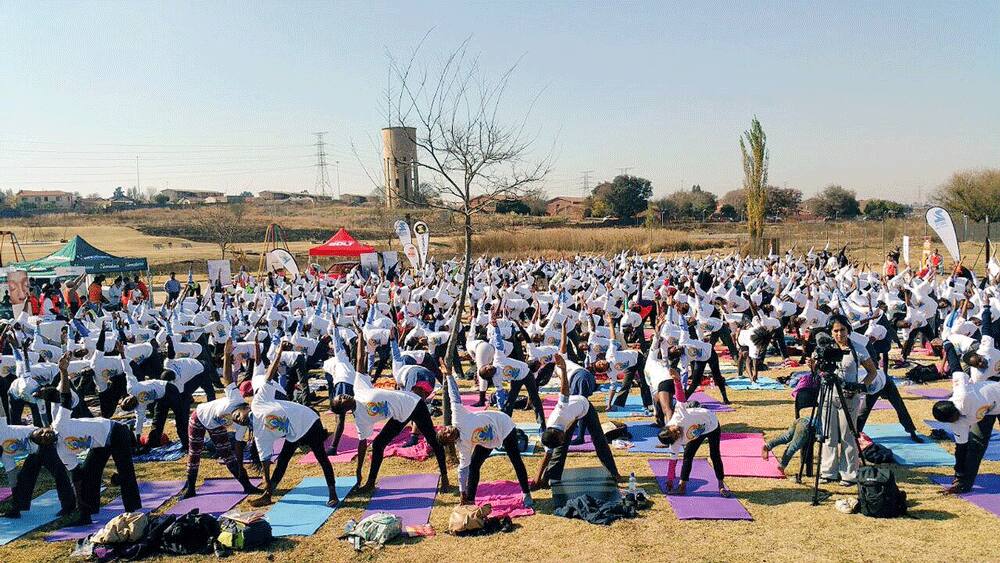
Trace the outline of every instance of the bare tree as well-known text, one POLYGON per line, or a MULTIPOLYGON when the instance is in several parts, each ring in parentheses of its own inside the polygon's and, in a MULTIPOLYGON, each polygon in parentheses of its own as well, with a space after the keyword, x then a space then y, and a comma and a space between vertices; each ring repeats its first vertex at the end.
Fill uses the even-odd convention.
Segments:
MULTIPOLYGON (((507 119, 503 102, 516 62, 492 79, 481 69, 477 57, 469 54, 469 38, 437 64, 422 63, 419 45, 405 62, 389 56, 389 68, 392 85, 387 89, 387 118, 392 126, 413 127, 421 179, 429 185, 420 192, 434 191, 439 197, 405 202, 445 210, 460 217, 464 227, 464 254, 461 290, 445 358, 451 370, 456 353, 459 328, 465 308, 472 265, 474 222, 475 215, 497 201, 517 198, 540 183, 550 170, 551 153, 535 162, 530 161, 535 138, 526 131, 531 107, 516 119, 507 119)), ((444 395, 445 423, 451 424, 450 400, 444 395)))
POLYGON ((750 253, 758 256, 767 253, 763 243, 764 225, 764 216, 766 208, 766 193, 769 156, 766 145, 766 136, 759 121, 755 116, 752 121, 750 131, 745 131, 740 141, 744 172, 744 191, 746 195, 746 203, 750 253))
POLYGON ((201 232, 202 236, 218 245, 221 252, 221 258, 225 260, 227 250, 235 243, 239 241, 247 229, 243 220, 246 214, 246 205, 242 203, 222 204, 206 206, 199 209, 194 218, 196 228, 201 232))

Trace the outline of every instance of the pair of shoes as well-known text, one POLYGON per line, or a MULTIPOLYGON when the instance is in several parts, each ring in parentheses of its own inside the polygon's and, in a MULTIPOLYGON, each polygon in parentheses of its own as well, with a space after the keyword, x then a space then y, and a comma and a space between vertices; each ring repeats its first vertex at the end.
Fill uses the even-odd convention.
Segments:
POLYGON ((857 485, 857 483, 855 482, 844 480, 840 480, 839 484, 844 487, 853 487, 857 485))

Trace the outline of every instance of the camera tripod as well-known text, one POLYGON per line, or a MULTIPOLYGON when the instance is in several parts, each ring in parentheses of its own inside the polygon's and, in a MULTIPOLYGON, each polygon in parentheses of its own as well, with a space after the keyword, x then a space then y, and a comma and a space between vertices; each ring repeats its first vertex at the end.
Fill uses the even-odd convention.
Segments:
MULTIPOLYGON (((829 438, 828 432, 837 413, 832 400, 835 392, 843 408, 847 408, 847 402, 840 379, 833 372, 821 374, 819 393, 816 403, 812 406, 809 418, 807 444, 803 451, 802 460, 797 477, 800 483, 808 462, 805 453, 813 451, 814 444, 820 444, 829 438), (817 422, 821 423, 817 433, 817 422)), ((822 463, 822 455, 823 449, 821 444, 815 456, 815 461, 812 506, 819 506, 819 485, 822 463)), ((854 421, 849 415, 846 419, 848 428, 858 450, 861 466, 866 464, 860 452, 859 433, 856 428, 854 421)))

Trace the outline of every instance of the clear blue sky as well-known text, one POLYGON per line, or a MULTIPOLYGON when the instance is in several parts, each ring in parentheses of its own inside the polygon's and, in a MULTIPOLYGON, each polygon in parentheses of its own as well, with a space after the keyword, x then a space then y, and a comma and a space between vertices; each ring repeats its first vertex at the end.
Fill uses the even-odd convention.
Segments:
POLYGON ((377 166, 377 132, 385 123, 379 99, 387 78, 386 49, 404 57, 431 27, 427 54, 444 54, 469 34, 485 68, 498 70, 522 57, 508 99, 515 109, 539 94, 532 125, 539 133, 539 153, 556 146, 555 169, 546 185, 550 194, 579 195, 583 170, 593 170, 591 181, 610 178, 622 167, 652 180, 657 196, 697 183, 719 194, 739 186, 742 174, 737 141, 755 113, 762 120, 771 146, 771 183, 800 188, 807 196, 837 182, 865 197, 879 196, 911 201, 940 184, 955 170, 1000 165, 1000 5, 994 2, 735 3, 669 7, 663 3, 507 2, 288 2, 21 2, 4 2, 0 20, 0 188, 50 188, 109 195, 115 186, 135 185, 135 154, 140 154, 141 185, 227 190, 312 189, 315 179, 312 132, 326 130, 345 194, 372 191, 350 144, 359 146, 364 163, 377 166))

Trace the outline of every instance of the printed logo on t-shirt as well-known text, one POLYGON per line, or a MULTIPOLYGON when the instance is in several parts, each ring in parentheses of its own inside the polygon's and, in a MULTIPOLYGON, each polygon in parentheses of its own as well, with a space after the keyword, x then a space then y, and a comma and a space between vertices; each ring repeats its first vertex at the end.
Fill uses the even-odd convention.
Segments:
POLYGON ((993 407, 995 405, 987 404, 982 406, 977 410, 976 415, 976 421, 981 421, 986 415, 993 407))
POLYGON ((52 352, 48 350, 44 350, 39 351, 39 356, 44 360, 47 362, 51 360, 53 356, 52 352))
POLYGON ((290 427, 288 418, 273 414, 265 415, 264 422, 264 427, 271 432, 280 433, 287 433, 290 427))
POLYGON ((100 371, 100 376, 105 385, 107 385, 110 383, 110 379, 112 375, 112 370, 108 369, 104 369, 100 371))
POLYGON ((16 455, 27 452, 28 448, 28 438, 26 437, 20 439, 12 438, 5 440, 0 444, 3 454, 10 455, 16 455))
POLYGON ((479 427, 473 430, 471 437, 471 441, 473 445, 487 443, 493 441, 495 437, 495 431, 491 424, 485 426, 479 427))
POLYGON ((149 403, 154 401, 159 397, 155 391, 140 391, 136 396, 137 400, 141 403, 149 403))
POLYGON ((374 417, 389 417, 389 406, 387 401, 370 401, 365 404, 367 415, 374 417))
POLYGON ((705 424, 695 424, 688 427, 686 434, 687 439, 691 440, 695 439, 704 434, 705 430, 705 424))
POLYGON ((517 371, 515 367, 511 365, 504 365, 501 370, 502 379, 505 381, 511 381, 517 373, 517 371))
POLYGON ((91 448, 93 439, 89 436, 84 436, 80 437, 74 436, 66 436, 63 441, 67 449, 74 453, 78 453, 91 448))

